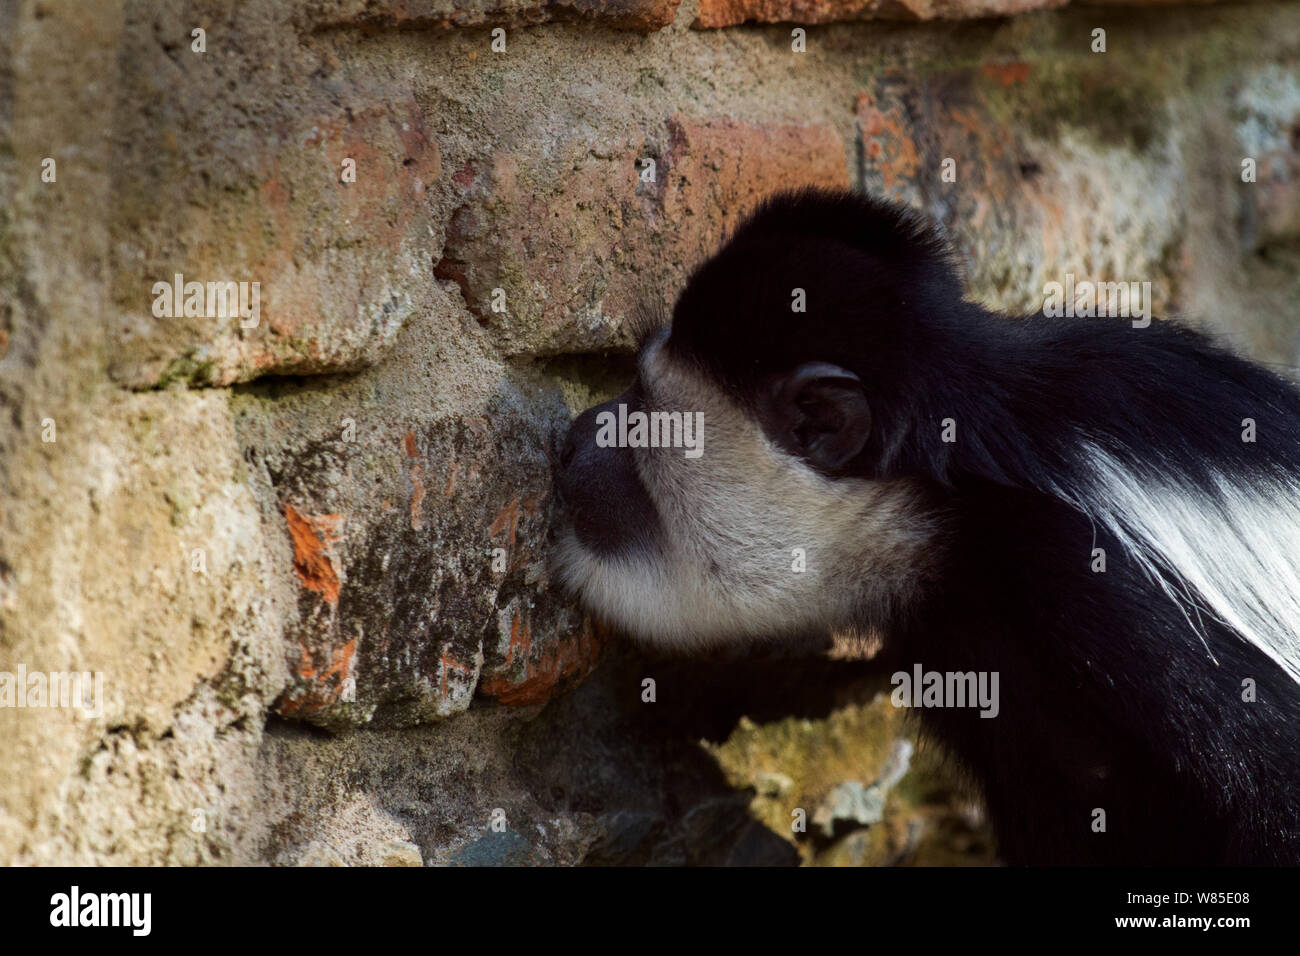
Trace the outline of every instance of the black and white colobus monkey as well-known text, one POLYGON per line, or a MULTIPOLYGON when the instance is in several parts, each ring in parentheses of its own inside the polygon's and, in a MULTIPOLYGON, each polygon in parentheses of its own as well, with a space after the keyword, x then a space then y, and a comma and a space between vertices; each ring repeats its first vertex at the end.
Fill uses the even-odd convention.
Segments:
POLYGON ((1006 317, 967 301, 945 245, 927 224, 901 208, 858 195, 809 191, 772 198, 692 277, 674 308, 670 327, 649 332, 639 350, 636 380, 622 397, 582 413, 570 430, 558 483, 564 505, 555 557, 560 576, 595 614, 643 640, 684 648, 835 629, 879 632, 901 670, 999 673, 999 714, 987 720, 974 708, 921 708, 921 718, 981 783, 1005 860, 1031 864, 1296 864, 1300 857, 1300 392, 1270 372, 1219 349, 1198 333, 1160 321, 1137 329, 1129 319, 1006 317), (703 413, 702 455, 670 447, 604 447, 596 433, 620 403, 632 410, 703 413))

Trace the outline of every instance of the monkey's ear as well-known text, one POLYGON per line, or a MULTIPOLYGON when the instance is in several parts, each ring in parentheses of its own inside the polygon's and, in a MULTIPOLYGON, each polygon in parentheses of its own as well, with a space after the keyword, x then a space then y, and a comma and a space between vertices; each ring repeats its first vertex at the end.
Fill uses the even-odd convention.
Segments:
POLYGON ((770 379, 760 393, 760 412, 766 432, 783 449, 806 460, 816 469, 828 472, 836 471, 859 454, 869 437, 871 416, 860 380, 854 373, 829 363, 810 362, 770 379))

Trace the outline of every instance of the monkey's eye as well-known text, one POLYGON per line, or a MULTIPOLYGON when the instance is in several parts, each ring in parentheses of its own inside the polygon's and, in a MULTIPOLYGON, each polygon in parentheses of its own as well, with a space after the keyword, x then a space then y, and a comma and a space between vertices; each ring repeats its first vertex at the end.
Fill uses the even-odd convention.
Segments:
POLYGON ((828 389, 825 394, 802 394, 795 402, 796 406, 803 414, 808 423, 814 426, 829 430, 842 424, 846 413, 838 400, 839 396, 836 389, 828 389))
POLYGON ((781 447, 803 458, 816 468, 829 472, 835 471, 860 453, 869 435, 871 417, 862 385, 856 374, 828 363, 810 362, 772 378, 761 394, 761 413, 765 427, 781 447))

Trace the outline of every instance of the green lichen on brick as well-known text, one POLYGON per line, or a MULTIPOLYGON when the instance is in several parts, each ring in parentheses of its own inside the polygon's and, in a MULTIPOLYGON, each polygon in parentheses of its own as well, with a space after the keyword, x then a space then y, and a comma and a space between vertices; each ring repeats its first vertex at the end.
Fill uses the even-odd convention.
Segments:
POLYGON ((212 362, 204 360, 196 360, 191 351, 174 359, 167 364, 153 386, 153 390, 163 390, 176 383, 197 386, 211 383, 214 367, 212 362))
POLYGON ((818 866, 920 864, 990 865, 997 861, 991 832, 978 811, 978 798, 946 752, 933 741, 918 737, 918 726, 906 710, 894 707, 886 691, 838 708, 820 720, 794 717, 759 724, 744 717, 724 742, 705 745, 732 786, 753 792, 749 813, 771 831, 795 845, 805 863, 818 866), (888 789, 880 822, 827 840, 812 823, 817 810, 835 787, 854 780, 868 787, 879 782, 901 750, 907 752, 906 772, 888 789), (806 831, 796 833, 792 826, 797 808, 804 812, 806 831))

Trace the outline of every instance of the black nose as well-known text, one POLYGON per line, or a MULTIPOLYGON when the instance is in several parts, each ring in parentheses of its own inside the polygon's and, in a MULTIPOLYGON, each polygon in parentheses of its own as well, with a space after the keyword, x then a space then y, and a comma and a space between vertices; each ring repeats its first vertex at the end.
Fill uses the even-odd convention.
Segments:
POLYGON ((600 413, 613 410, 618 402, 623 396, 619 398, 590 408, 581 413, 571 424, 561 446, 559 458, 560 471, 567 472, 577 458, 581 459, 584 452, 588 455, 595 453, 596 448, 597 420, 600 413))
POLYGON ((625 393, 617 398, 586 410, 574 420, 559 449, 556 490, 578 538, 588 549, 600 554, 626 553, 630 549, 648 547, 658 529, 658 516, 639 477, 629 448, 616 445, 605 446, 596 442, 599 432, 598 417, 606 412, 616 415, 618 404, 629 402, 629 394, 625 393))

